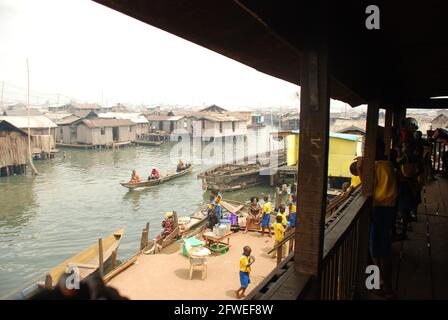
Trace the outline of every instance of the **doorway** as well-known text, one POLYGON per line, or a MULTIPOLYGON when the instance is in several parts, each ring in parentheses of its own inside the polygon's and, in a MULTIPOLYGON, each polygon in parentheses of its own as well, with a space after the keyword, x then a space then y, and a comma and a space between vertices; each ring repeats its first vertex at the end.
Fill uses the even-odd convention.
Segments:
POLYGON ((113 141, 116 142, 120 141, 119 140, 119 127, 113 127, 112 130, 113 141))

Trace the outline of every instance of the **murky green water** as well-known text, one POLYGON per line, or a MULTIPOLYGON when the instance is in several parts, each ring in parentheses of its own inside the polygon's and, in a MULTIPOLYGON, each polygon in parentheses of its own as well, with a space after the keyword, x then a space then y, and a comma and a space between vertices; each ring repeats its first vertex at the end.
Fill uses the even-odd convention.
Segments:
MULTIPOLYGON (((136 168, 142 178, 147 177, 151 166, 155 165, 164 173, 173 170, 175 165, 170 162, 170 153, 172 145, 168 144, 160 147, 133 147, 117 150, 102 150, 98 151, 63 149, 54 160, 34 162, 40 174, 35 176, 0 177, 0 297, 19 287, 31 282, 65 259, 77 253, 120 227, 125 227, 125 236, 120 245, 119 259, 123 260, 135 253, 139 248, 141 231, 147 222, 151 223, 150 237, 160 232, 160 223, 166 211, 176 210, 180 216, 192 214, 204 204, 209 195, 202 190, 201 181, 196 178, 197 174, 211 165, 199 164, 195 165, 193 173, 176 179, 154 188, 138 191, 129 192, 118 183, 129 180, 131 169, 136 168)), ((262 186, 237 192, 224 194, 224 198, 246 200, 252 195, 259 195, 265 192, 272 192, 271 188, 262 186)), ((267 137, 270 128, 259 131, 258 152, 269 149, 267 137)))

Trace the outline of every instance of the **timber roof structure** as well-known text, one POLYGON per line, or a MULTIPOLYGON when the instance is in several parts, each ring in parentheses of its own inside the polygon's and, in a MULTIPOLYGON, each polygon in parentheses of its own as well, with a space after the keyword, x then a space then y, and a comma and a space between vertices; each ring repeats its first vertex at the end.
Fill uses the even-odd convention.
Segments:
POLYGON ((440 0, 430 0, 424 3, 380 0, 374 2, 380 10, 380 30, 370 30, 366 28, 366 7, 372 4, 368 1, 306 1, 302 0, 282 2, 271 0, 221 0, 217 1, 201 0, 190 1, 180 0, 127 1, 123 0, 94 0, 99 3, 252 67, 259 71, 298 85, 301 71, 300 57, 306 41, 313 36, 309 27, 314 19, 319 18, 319 34, 323 34, 328 49, 331 97, 356 106, 374 101, 381 105, 426 108, 440 108, 448 106, 448 99, 430 99, 437 96, 448 96, 448 83, 445 78, 448 71, 448 45, 446 17, 448 2, 440 0), (409 23, 402 24, 403 16, 409 23))

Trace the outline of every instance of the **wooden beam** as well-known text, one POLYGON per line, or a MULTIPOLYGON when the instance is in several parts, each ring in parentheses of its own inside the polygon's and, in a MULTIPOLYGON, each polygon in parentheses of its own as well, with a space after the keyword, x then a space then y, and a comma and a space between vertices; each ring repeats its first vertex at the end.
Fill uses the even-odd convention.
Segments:
POLYGON ((98 239, 99 251, 99 270, 101 274, 102 275, 103 275, 104 269, 104 259, 103 246, 102 239, 100 238, 98 239))
POLYGON ((378 117, 379 109, 376 104, 369 104, 368 107, 366 129, 365 144, 363 164, 362 174, 361 178, 362 182, 362 192, 364 196, 371 196, 373 193, 373 187, 375 168, 375 162, 376 148, 378 129, 378 117))
POLYGON ((326 47, 319 45, 304 50, 301 62, 301 88, 300 129, 299 150, 307 150, 299 153, 297 189, 297 206, 299 218, 295 231, 295 254, 294 263, 297 271, 307 275, 319 275, 321 270, 325 217, 327 197, 327 185, 329 129, 329 117, 330 105, 329 92, 328 59, 326 47))
POLYGON ((112 252, 111 257, 111 268, 112 270, 115 269, 116 265, 117 257, 117 249, 116 249, 112 252))
POLYGON ((384 133, 385 153, 388 159, 390 158, 390 152, 392 145, 391 146, 392 134, 392 128, 393 112, 391 108, 386 108, 384 131, 384 133))

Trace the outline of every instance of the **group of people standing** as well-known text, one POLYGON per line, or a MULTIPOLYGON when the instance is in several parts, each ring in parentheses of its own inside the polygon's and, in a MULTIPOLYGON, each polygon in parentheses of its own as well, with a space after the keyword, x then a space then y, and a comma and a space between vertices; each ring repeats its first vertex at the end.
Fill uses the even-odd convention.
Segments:
MULTIPOLYGON (((394 148, 388 151, 386 157, 386 145, 381 136, 377 141, 376 147, 373 196, 372 210, 370 220, 370 227, 369 248, 371 260, 379 268, 381 277, 381 289, 376 292, 386 298, 393 298, 395 294, 392 286, 392 242, 408 239, 408 232, 412 231, 411 221, 417 221, 418 206, 421 202, 421 191, 427 179, 431 178, 430 143, 422 137, 422 133, 418 129, 417 122, 412 118, 407 118, 402 124, 402 130, 397 132, 394 142, 394 148), (401 224, 401 233, 396 232, 401 224)), ((357 174, 362 180, 365 175, 362 157, 357 160, 357 174)))
MULTIPOLYGON (((261 226, 261 232, 260 236, 265 236, 272 237, 271 232, 272 227, 274 234, 274 247, 283 240, 286 230, 295 226, 296 222, 296 199, 295 195, 292 195, 288 207, 288 212, 286 211, 286 207, 284 204, 280 204, 278 208, 273 208, 269 195, 265 195, 261 204, 258 197, 251 197, 246 221, 245 234, 251 226, 255 226, 257 230, 261 226)), ((272 257, 275 257, 276 253, 275 251, 272 257)), ((285 247, 283 251, 285 252, 285 247)))

